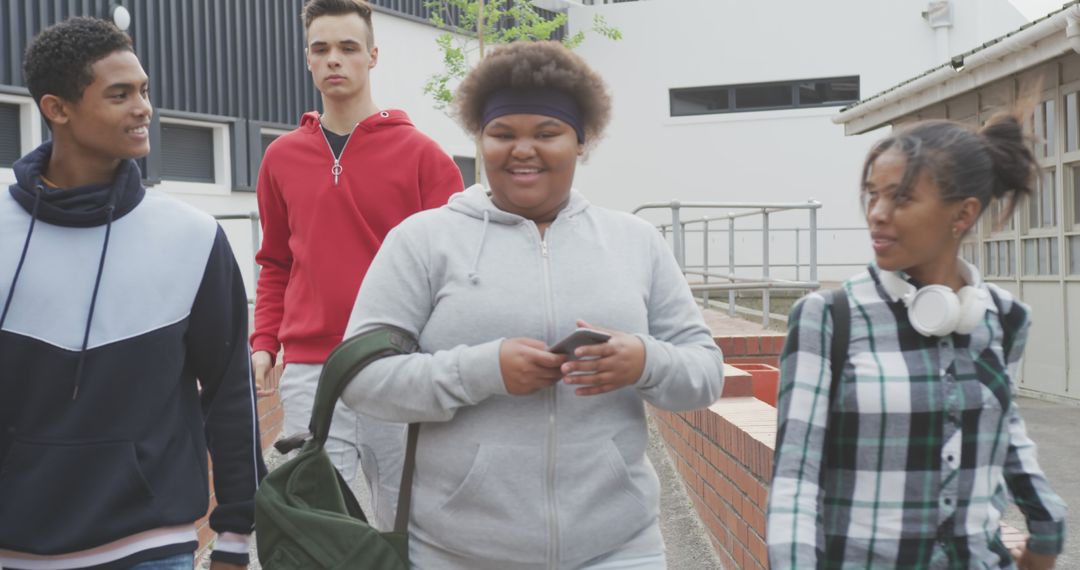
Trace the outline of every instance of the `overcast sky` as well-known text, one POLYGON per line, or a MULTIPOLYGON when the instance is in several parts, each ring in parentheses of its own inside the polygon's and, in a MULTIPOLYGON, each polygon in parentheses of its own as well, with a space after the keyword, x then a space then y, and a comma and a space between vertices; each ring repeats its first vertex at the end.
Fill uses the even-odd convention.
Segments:
POLYGON ((1050 12, 1061 8, 1066 2, 1066 0, 1010 0, 1024 16, 1031 20, 1044 16, 1050 12))

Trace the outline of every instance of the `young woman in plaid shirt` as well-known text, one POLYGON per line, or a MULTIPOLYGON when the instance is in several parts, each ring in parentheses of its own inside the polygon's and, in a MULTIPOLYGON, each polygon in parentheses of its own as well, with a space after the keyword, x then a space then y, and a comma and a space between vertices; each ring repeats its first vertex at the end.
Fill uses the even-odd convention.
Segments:
POLYGON ((1005 290, 982 281, 976 268, 957 257, 961 242, 993 199, 1005 201, 1006 218, 1033 187, 1035 160, 1018 116, 997 116, 978 132, 951 121, 924 121, 898 131, 873 147, 863 168, 862 199, 876 257, 867 270, 842 284, 850 312, 849 344, 835 390, 832 381, 832 319, 827 295, 811 294, 793 308, 782 363, 774 478, 769 502, 768 541, 772 568, 1003 568, 1050 569, 1063 546, 1065 505, 1048 485, 1013 399, 1010 367, 1020 360, 1029 324, 1029 309, 1005 290), (999 522, 1010 493, 1026 517, 1030 536, 1025 547, 1010 552, 1001 542, 999 522))

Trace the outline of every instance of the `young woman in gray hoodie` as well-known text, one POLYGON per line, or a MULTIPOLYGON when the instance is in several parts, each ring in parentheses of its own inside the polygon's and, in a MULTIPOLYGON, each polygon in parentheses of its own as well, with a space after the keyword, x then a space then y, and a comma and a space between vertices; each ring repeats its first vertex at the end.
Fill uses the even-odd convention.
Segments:
POLYGON ((447 206, 411 216, 389 234, 365 276, 346 333, 346 338, 387 324, 403 328, 418 337, 421 353, 382 359, 367 367, 349 386, 343 398, 355 410, 384 420, 421 423, 409 529, 411 563, 419 569, 664 569, 664 547, 658 524, 659 483, 646 454, 645 402, 670 411, 706 407, 719 397, 723 383, 723 360, 664 239, 650 224, 631 215, 591 205, 572 185, 577 158, 601 136, 611 110, 603 80, 580 59, 556 42, 519 42, 493 51, 461 84, 456 102, 460 122, 480 140, 489 188, 478 184, 451 198, 447 206), (602 328, 613 335, 608 342, 577 349, 578 360, 549 352, 547 348, 579 326, 602 328))

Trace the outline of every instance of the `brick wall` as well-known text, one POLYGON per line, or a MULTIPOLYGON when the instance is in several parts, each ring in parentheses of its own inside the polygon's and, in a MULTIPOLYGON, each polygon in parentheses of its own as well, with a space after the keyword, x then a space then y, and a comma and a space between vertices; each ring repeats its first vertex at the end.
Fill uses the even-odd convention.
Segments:
POLYGON ((679 413, 650 409, 688 491, 699 517, 708 530, 714 547, 726 569, 762 569, 768 567, 765 537, 765 517, 768 486, 772 470, 772 452, 775 435, 776 410, 755 398, 723 398, 708 409, 679 413))
POLYGON ((717 344, 722 350, 727 363, 737 366, 741 363, 756 363, 765 364, 779 368, 779 357, 782 351, 786 335, 779 333, 766 333, 757 335, 741 335, 719 336, 714 339, 717 344))

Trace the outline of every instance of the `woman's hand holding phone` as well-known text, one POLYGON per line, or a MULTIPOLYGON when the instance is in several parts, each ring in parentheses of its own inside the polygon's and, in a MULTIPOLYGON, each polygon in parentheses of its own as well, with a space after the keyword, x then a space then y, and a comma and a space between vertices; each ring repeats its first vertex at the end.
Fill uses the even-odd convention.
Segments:
POLYGON ((567 356, 549 352, 544 342, 528 338, 511 338, 502 341, 499 352, 499 361, 502 378, 508 393, 512 395, 527 395, 552 386, 562 378, 561 365, 567 361, 567 356))
POLYGON ((635 383, 643 374, 645 362, 645 347, 640 338, 629 334, 595 326, 579 319, 576 326, 593 329, 609 333, 612 337, 607 342, 575 348, 574 356, 578 358, 590 358, 586 360, 574 360, 563 363, 561 367, 562 378, 565 383, 580 386, 574 393, 583 396, 603 394, 635 383))

